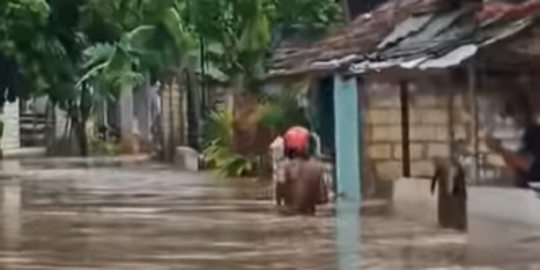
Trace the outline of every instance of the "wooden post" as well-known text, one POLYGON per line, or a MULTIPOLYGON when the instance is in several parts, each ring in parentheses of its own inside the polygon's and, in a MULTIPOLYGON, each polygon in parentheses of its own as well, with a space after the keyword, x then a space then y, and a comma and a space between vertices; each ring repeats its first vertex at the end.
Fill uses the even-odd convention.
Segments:
POLYGON ((339 270, 360 269, 360 255, 359 213, 361 201, 361 180, 362 173, 361 155, 363 148, 360 142, 360 136, 363 132, 363 128, 360 124, 361 120, 360 114, 361 110, 358 100, 357 80, 353 77, 346 78, 340 75, 334 75, 334 89, 333 93, 334 97, 335 122, 336 170, 338 194, 338 198, 336 206, 335 231, 336 244, 338 251, 339 270))
POLYGON ((411 177, 410 147, 410 136, 409 105, 409 85, 407 81, 403 81, 399 83, 400 89, 400 95, 401 117, 402 145, 402 173, 404 177, 411 177))
POLYGON ((455 147, 454 147, 456 143, 455 140, 455 126, 454 107, 454 103, 455 95, 453 90, 451 89, 447 89, 448 92, 447 97, 447 102, 448 130, 448 149, 449 157, 451 158, 455 156, 455 147))
POLYGON ((472 116, 470 137, 473 145, 474 161, 473 168, 473 172, 474 182, 478 185, 480 181, 479 160, 479 142, 478 135, 479 131, 478 120, 478 113, 476 93, 477 80, 476 79, 476 72, 475 68, 474 63, 470 63, 467 68, 468 68, 468 75, 469 105, 471 112, 471 116, 472 116))

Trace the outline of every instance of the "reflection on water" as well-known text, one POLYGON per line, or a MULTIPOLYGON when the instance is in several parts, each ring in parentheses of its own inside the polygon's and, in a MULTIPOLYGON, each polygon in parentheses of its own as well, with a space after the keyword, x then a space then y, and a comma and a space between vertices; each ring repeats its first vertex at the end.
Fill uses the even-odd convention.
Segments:
POLYGON ((106 169, 90 170, 68 170, 35 171, 20 182, 2 182, 2 217, 0 243, 0 269, 111 269, 192 269, 196 270, 203 269, 335 269, 335 256, 333 244, 331 218, 320 218, 284 217, 277 215, 268 201, 255 200, 265 191, 259 185, 217 183, 206 176, 174 172, 169 170, 133 169, 122 171, 106 169), (16 254, 6 252, 16 249, 3 244, 19 242, 16 254), (24 194, 24 210, 20 209, 21 189, 24 194))
POLYGON ((360 206, 357 202, 352 202, 341 198, 337 201, 336 208, 335 224, 336 236, 336 244, 338 255, 339 269, 342 270, 359 269, 361 265, 360 258, 360 240, 359 227, 360 229, 358 214, 360 206))
POLYGON ((17 247, 19 237, 21 228, 21 192, 20 181, 17 179, 13 179, 6 182, 2 187, 2 209, 1 213, 2 227, 2 232, 4 240, 3 243, 7 249, 13 249, 17 247))
POLYGON ((470 229, 469 236, 469 254, 470 260, 476 263, 497 262, 498 264, 521 263, 534 263, 540 261, 540 201, 535 191, 523 189, 492 187, 470 187, 468 207, 470 229))

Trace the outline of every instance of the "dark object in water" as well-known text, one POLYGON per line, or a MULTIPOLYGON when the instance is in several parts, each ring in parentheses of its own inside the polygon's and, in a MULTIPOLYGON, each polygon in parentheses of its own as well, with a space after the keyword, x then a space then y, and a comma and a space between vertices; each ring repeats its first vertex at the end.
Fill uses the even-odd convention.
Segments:
POLYGON ((453 229, 461 231, 467 231, 467 198, 465 172, 461 165, 454 159, 435 158, 433 161, 435 170, 431 185, 431 193, 433 194, 437 185, 438 206, 437 212, 439 225, 443 228, 453 229))

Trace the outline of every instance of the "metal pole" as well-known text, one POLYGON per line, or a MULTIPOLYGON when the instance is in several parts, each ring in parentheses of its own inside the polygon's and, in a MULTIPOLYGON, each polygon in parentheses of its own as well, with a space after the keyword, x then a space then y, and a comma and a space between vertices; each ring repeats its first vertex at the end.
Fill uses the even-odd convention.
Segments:
POLYGON ((467 68, 468 68, 468 75, 469 105, 471 113, 471 129, 470 136, 473 146, 474 161, 473 164, 473 172, 474 182, 478 185, 480 181, 479 164, 479 144, 478 133, 479 133, 477 100, 476 95, 477 80, 476 75, 476 71, 474 63, 470 63, 467 68))

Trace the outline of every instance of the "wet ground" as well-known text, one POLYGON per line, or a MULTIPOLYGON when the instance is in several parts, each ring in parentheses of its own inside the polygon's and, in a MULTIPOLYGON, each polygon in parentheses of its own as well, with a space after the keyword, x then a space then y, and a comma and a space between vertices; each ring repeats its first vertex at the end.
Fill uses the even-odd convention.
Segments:
POLYGON ((337 222, 328 211, 312 218, 278 216, 267 197, 268 189, 263 185, 250 182, 217 180, 208 175, 175 171, 162 166, 141 165, 121 168, 65 169, 26 169, 0 181, 1 216, 0 231, 0 270, 60 270, 64 269, 83 270, 163 270, 167 269, 192 270, 257 270, 291 270, 302 269, 319 270, 386 269, 390 270, 459 269, 465 258, 465 237, 460 235, 392 217, 363 217, 359 226, 354 221, 344 227, 360 227, 361 240, 355 242, 354 235, 341 234, 340 240, 350 238, 352 245, 336 244, 336 229, 344 224, 337 222), (339 267, 345 256, 352 260, 347 269, 339 267), (356 265, 356 255, 360 255, 360 265, 356 265), (356 248, 353 243, 362 243, 356 248))

